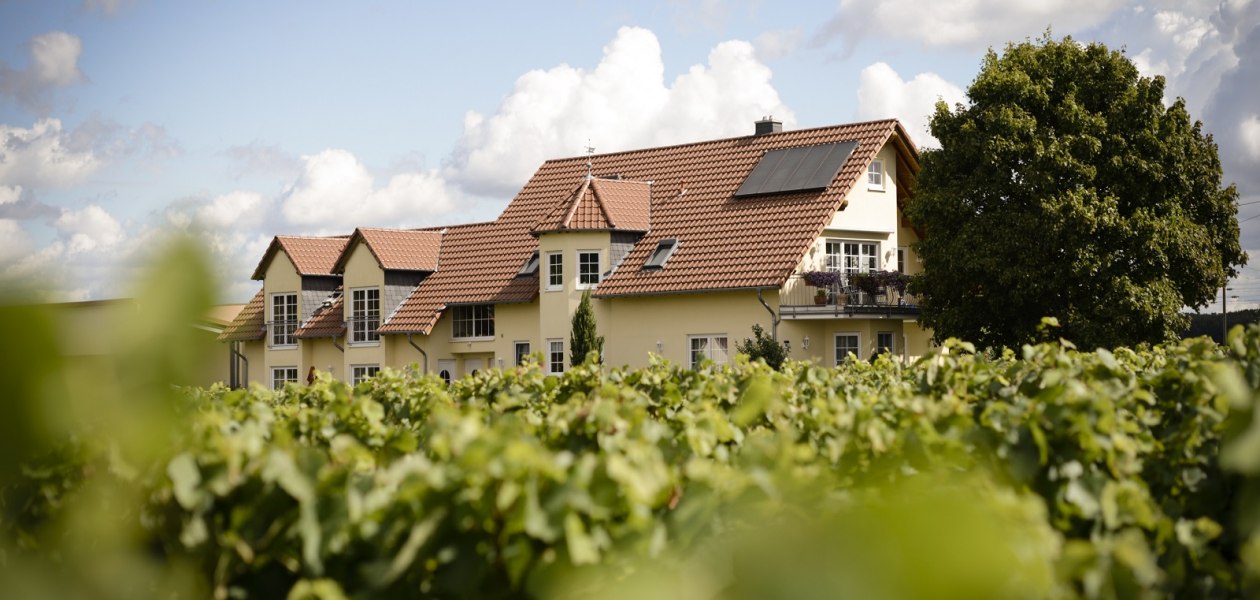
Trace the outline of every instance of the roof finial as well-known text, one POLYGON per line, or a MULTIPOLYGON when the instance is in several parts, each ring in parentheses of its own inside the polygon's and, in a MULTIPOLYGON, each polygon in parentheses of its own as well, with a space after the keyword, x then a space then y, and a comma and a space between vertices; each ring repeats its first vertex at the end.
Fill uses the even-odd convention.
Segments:
POLYGON ((587 168, 587 179, 589 180, 593 179, 593 165, 592 158, 595 151, 595 147, 591 146, 589 138, 588 139, 588 143, 585 148, 588 155, 588 159, 586 164, 587 168))

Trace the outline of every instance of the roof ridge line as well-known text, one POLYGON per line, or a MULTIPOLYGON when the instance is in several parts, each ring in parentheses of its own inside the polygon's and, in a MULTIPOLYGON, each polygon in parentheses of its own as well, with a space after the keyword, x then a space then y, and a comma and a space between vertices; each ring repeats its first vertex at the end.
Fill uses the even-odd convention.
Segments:
MULTIPOLYGON (((572 156, 545 160, 543 164, 598 157, 606 157, 639 152, 671 149, 717 143, 748 138, 767 138, 791 134, 806 133, 823 130, 852 127, 885 122, 900 124, 899 120, 893 117, 879 119, 875 119, 850 123, 844 123, 797 129, 759 135, 753 134, 703 140, 666 145, 641 147, 600 154, 572 156)), ((596 175, 597 178, 602 176, 596 175)))

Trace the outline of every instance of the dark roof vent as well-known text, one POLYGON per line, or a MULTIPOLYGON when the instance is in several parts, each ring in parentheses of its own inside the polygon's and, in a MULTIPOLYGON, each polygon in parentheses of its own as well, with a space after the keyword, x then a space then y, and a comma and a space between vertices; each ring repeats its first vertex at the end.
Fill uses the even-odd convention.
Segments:
POLYGON ((755 135, 761 135, 782 132, 782 122, 774 119, 772 115, 755 122, 755 135))

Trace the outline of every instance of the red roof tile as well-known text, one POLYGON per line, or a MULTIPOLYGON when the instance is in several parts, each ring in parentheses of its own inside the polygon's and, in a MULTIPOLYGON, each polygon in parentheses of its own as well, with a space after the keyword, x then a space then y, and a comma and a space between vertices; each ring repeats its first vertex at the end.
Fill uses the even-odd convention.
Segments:
POLYGON ((295 336, 300 339, 307 339, 327 337, 336 337, 342 335, 346 330, 343 314, 343 305, 342 286, 337 286, 330 295, 331 302, 329 306, 317 308, 310 318, 295 331, 295 336))
POLYGON ((535 235, 548 232, 567 231, 603 231, 616 230, 646 232, 649 227, 648 219, 651 196, 651 183, 626 181, 597 178, 584 178, 576 191, 539 221, 532 231, 535 235))
POLYGON ((254 296, 237 314, 231 323, 227 325, 217 339, 221 341, 249 341, 263 339, 265 332, 264 305, 264 289, 260 289, 254 296))
MULTIPOLYGON (((614 173, 626 179, 653 182, 650 188, 650 231, 638 242, 614 273, 597 287, 597 297, 776 287, 784 282, 858 182, 877 151, 894 135, 906 143, 898 149, 917 162, 917 153, 897 120, 884 120, 557 160, 545 162, 495 221, 447 228, 440 252, 440 269, 421 283, 380 331, 429 333, 446 305, 532 301, 537 293, 538 276, 514 277, 523 263, 538 246, 530 234, 537 226, 573 222, 585 196, 586 161, 592 158, 597 172, 614 173), (826 190, 735 199, 734 194, 765 152, 777 149, 855 140, 859 143, 826 190), (679 246, 664 269, 644 272, 640 268, 660 240, 677 237, 679 246)), ((618 227, 618 211, 606 208, 624 202, 635 216, 643 195, 629 189, 634 180, 588 191, 604 203, 600 217, 618 227)), ((593 212, 583 212, 579 223, 598 222, 593 212)), ((600 180, 599 188, 614 180, 600 180)))
POLYGON ((437 270, 439 253, 442 235, 440 231, 426 230, 406 230, 371 228, 357 228, 332 269, 334 273, 342 273, 354 245, 360 241, 365 243, 383 270, 432 271, 437 270))
POLYGON ((349 236, 316 237, 290 236, 275 236, 251 278, 261 280, 265 278, 267 268, 277 253, 282 250, 288 255, 300 275, 333 275, 332 269, 345 246, 349 236))

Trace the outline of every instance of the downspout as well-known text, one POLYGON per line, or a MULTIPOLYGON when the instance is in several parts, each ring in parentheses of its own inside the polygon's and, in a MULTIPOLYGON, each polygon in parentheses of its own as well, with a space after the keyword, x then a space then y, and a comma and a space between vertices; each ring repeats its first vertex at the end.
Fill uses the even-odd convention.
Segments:
MULTIPOLYGON (((242 377, 245 382, 248 382, 248 374, 249 362, 246 356, 239 351, 239 342, 233 342, 232 347, 232 352, 238 359, 244 363, 244 367, 242 377)), ((239 386, 244 388, 244 385, 239 386)))
POLYGON ((338 344, 336 340, 337 340, 337 335, 336 337, 335 335, 331 337, 332 343, 334 346, 336 348, 343 353, 344 353, 344 347, 338 344))
POLYGON ((757 288, 757 298, 762 305, 770 314, 772 321, 772 339, 777 342, 777 327, 781 319, 777 313, 767 304, 762 295, 762 288, 757 288))
POLYGON ((421 375, 427 375, 428 369, 428 354, 413 341, 413 333, 407 333, 407 342, 423 356, 423 363, 421 375))

